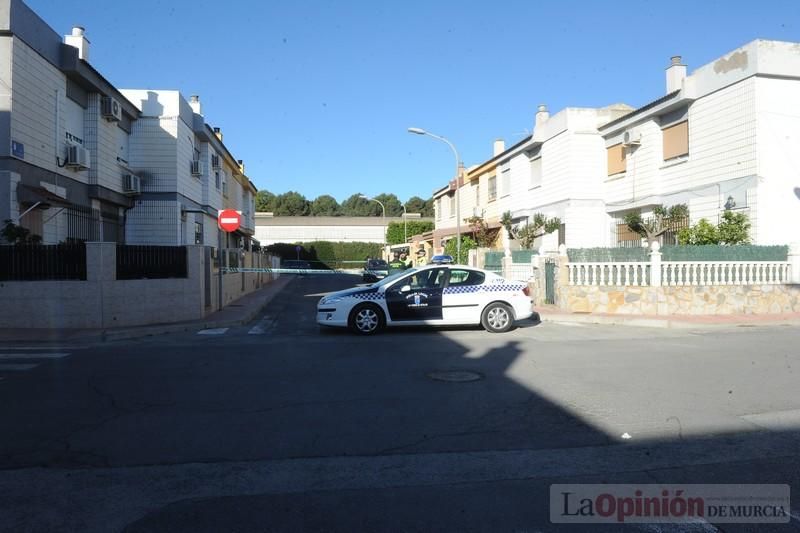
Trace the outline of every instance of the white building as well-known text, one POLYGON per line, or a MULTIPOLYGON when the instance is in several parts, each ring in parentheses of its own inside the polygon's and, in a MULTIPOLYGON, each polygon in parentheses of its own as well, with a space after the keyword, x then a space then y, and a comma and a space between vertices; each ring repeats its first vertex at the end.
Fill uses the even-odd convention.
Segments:
MULTIPOLYGON (((270 213, 256 213, 256 221, 255 238, 264 246, 277 243, 298 243, 316 241, 349 242, 363 242, 384 243, 388 224, 392 222, 403 223, 403 217, 356 217, 274 216, 270 213)), ((423 218, 414 221, 430 221, 423 218)))
POLYGON ((229 237, 223 246, 243 246, 247 249, 254 230, 254 204, 255 188, 243 173, 243 164, 235 159, 224 145, 219 127, 212 129, 204 120, 199 97, 192 95, 190 103, 176 90, 140 90, 126 89, 121 92, 140 110, 140 118, 134 126, 131 138, 131 166, 136 168, 141 181, 141 194, 128 214, 125 237, 128 243, 175 245, 186 244, 203 244, 216 246, 218 238, 217 214, 220 209, 230 208, 242 213, 242 229, 229 237))
POLYGON ((674 58, 666 73, 666 95, 601 128, 607 150, 608 167, 603 185, 607 211, 612 219, 617 219, 630 209, 650 210, 654 205, 688 204, 692 224, 703 218, 716 224, 725 208, 746 212, 752 224, 751 237, 755 244, 786 244, 797 241, 800 224, 800 87, 800 44, 757 40, 703 66, 688 76, 679 56, 674 58))
POLYGON ((0 221, 10 220, 27 228, 34 234, 42 236, 45 243, 56 243, 69 240, 122 241, 125 211, 133 204, 126 192, 127 175, 131 174, 129 148, 130 132, 140 112, 89 63, 90 46, 82 28, 75 28, 64 40, 20 0, 0 0, 0 221))
MULTIPOLYGON (((553 250, 560 242, 570 247, 614 246, 630 236, 621 217, 634 209, 648 216, 655 205, 687 204, 692 224, 703 218, 717 224, 724 209, 743 210, 752 222, 751 237, 754 244, 786 244, 797 241, 797 229, 800 225, 800 151, 800 44, 769 41, 755 41, 686 75, 686 68, 676 56, 666 72, 666 94, 634 111, 623 103, 600 109, 567 108, 552 116, 540 105, 532 135, 508 149, 496 142, 494 157, 468 170, 459 191, 463 234, 468 230, 462 219, 481 214, 491 227, 498 227, 501 214, 510 210, 516 223, 524 223, 534 213, 560 218, 563 227, 534 246, 553 250)), ((456 232, 455 181, 434 193, 436 216, 435 247, 456 232)))

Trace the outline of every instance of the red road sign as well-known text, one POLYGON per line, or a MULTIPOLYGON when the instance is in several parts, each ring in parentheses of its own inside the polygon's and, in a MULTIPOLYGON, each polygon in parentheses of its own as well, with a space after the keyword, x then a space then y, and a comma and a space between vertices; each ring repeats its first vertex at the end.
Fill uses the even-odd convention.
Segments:
POLYGON ((220 228, 227 232, 234 232, 240 227, 241 219, 239 213, 231 209, 227 209, 219 212, 218 221, 220 228))

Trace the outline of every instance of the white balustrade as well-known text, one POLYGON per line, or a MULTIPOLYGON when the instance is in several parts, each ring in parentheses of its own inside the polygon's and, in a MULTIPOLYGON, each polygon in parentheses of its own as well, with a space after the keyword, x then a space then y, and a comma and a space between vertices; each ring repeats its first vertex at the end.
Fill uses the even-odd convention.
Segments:
MULTIPOLYGON (((792 266, 789 261, 662 261, 660 265, 660 285, 665 286, 697 286, 783 284, 791 282, 792 266)), ((651 281, 650 271, 651 262, 585 262, 585 263, 567 263, 569 285, 578 286, 649 286, 651 281)), ((655 283, 659 281, 656 276, 655 283)))

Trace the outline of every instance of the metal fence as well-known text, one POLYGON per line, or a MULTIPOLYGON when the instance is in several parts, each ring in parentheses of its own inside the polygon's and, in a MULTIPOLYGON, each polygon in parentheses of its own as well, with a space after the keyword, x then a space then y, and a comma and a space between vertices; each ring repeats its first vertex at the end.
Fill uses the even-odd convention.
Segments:
POLYGON ((5 281, 75 280, 86 280, 86 249, 83 243, 75 244, 43 245, 8 245, 0 246, 0 280, 5 281))
POLYGON ((179 278, 187 278, 187 249, 182 246, 155 246, 133 245, 118 245, 116 251, 116 280, 179 278))

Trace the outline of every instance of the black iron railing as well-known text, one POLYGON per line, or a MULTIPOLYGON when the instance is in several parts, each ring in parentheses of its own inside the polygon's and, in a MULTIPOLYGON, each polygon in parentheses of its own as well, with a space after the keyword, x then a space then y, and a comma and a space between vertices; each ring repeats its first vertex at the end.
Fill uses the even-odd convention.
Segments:
POLYGON ((175 278, 187 278, 187 249, 182 246, 156 246, 134 245, 118 245, 116 252, 116 280, 175 278))
POLYGON ((7 281, 76 280, 86 280, 86 247, 82 242, 73 244, 45 245, 6 245, 0 246, 0 281, 7 281))

